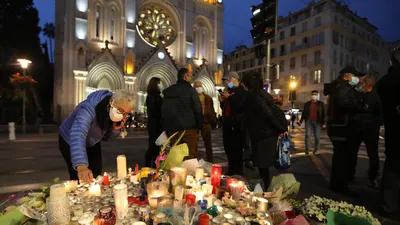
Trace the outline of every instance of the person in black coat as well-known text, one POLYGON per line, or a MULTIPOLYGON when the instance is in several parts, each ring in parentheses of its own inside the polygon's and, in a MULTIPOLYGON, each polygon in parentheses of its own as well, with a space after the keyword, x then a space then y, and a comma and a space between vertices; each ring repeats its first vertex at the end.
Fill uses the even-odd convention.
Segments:
POLYGON ((162 108, 163 100, 160 94, 163 89, 163 86, 160 79, 161 78, 153 77, 150 81, 147 88, 147 94, 146 103, 148 119, 147 124, 149 139, 148 149, 145 155, 145 166, 154 168, 155 162, 160 150, 160 147, 155 144, 156 139, 158 138, 163 131, 161 118, 162 112, 162 108))
POLYGON ((287 131, 287 123, 281 111, 283 120, 277 117, 276 111, 280 109, 275 104, 272 96, 267 91, 263 89, 263 79, 260 73, 254 72, 245 75, 242 81, 246 89, 249 89, 246 108, 246 126, 247 126, 251 142, 252 150, 252 159, 254 166, 258 168, 260 176, 263 180, 265 190, 270 186, 270 178, 269 167, 274 166, 276 158, 275 155, 277 145, 278 137, 287 131), (274 110, 273 107, 277 107, 274 110))
POLYGON ((359 77, 365 75, 358 71, 353 67, 346 67, 341 71, 338 79, 330 84, 325 86, 324 94, 329 95, 328 104, 328 112, 327 133, 332 143, 333 147, 332 167, 330 184, 329 188, 334 191, 342 193, 346 195, 355 196, 358 195, 348 189, 351 151, 352 150, 350 145, 355 131, 351 129, 350 119, 361 105, 361 102, 357 99, 355 87, 359 82, 359 77))
POLYGON ((382 77, 377 84, 377 90, 381 100, 383 117, 383 121, 385 128, 385 153, 386 157, 383 171, 381 191, 383 204, 383 213, 390 216, 395 216, 398 209, 399 211, 399 202, 400 198, 399 194, 400 188, 400 153, 398 144, 400 123, 400 76, 400 49, 396 49, 391 54, 391 66, 389 69, 388 74, 382 77))

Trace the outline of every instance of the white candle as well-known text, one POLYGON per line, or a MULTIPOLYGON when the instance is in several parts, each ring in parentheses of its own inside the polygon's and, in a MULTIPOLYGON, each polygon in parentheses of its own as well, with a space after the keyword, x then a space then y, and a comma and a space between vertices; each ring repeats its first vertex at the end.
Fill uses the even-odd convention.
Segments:
POLYGON ((89 194, 92 196, 101 196, 101 186, 99 184, 93 183, 92 184, 89 188, 89 194))
POLYGON ((145 222, 137 221, 139 222, 135 222, 131 225, 146 225, 146 223, 145 222))
POLYGON ((55 201, 59 200, 67 198, 66 197, 66 190, 65 185, 61 184, 55 184, 50 187, 50 199, 51 201, 55 201))
POLYGON ((240 199, 242 190, 242 185, 238 183, 231 183, 230 186, 230 193, 233 199, 233 200, 238 201, 240 199))
POLYGON ((257 210, 257 211, 262 212, 267 212, 268 206, 268 200, 263 198, 259 198, 256 200, 257 210))
POLYGON ((203 179, 204 175, 204 168, 198 167, 197 169, 196 167, 195 174, 195 178, 201 180, 199 179, 203 179))
POLYGON ((179 185, 179 187, 178 185, 175 189, 175 200, 179 201, 180 203, 183 199, 184 192, 184 188, 183 187, 179 185))
POLYGON ((212 194, 210 195, 205 196, 205 198, 207 201, 207 208, 209 208, 213 206, 214 202, 214 197, 212 194))
POLYGON ((78 205, 79 206, 75 206, 73 209, 73 213, 75 217, 79 217, 83 215, 84 211, 83 213, 83 207, 78 205))
POLYGON ((149 206, 152 208, 157 208, 158 205, 158 201, 159 197, 149 197, 149 206))
POLYGON ((194 177, 191 175, 187 175, 186 181, 186 185, 191 185, 194 180, 194 177))
POLYGON ((202 191, 203 191, 205 195, 210 195, 212 194, 213 186, 209 184, 203 184, 202 187, 202 191))
POLYGON ((68 193, 72 192, 71 191, 71 185, 69 181, 65 181, 67 182, 64 182, 65 187, 65 191, 68 193))
POLYGON ((138 182, 138 180, 139 174, 135 174, 137 175, 131 175, 130 178, 130 182, 134 183, 134 184, 138 182))
POLYGON ((125 184, 118 184, 114 186, 114 197, 116 212, 117 219, 121 220, 125 218, 128 212, 128 192, 127 185, 125 184))
POLYGON ((196 203, 198 201, 202 201, 204 197, 204 193, 200 190, 198 190, 194 192, 194 194, 196 197, 196 203))
POLYGON ((126 159, 125 155, 118 155, 117 158, 117 175, 118 179, 125 179, 127 175, 127 170, 126 159))

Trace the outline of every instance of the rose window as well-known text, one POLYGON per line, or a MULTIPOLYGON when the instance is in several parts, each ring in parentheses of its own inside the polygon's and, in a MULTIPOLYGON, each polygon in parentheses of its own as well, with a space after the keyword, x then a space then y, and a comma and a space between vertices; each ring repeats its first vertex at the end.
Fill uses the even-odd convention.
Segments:
POLYGON ((160 42, 166 46, 172 44, 175 39, 175 32, 174 25, 170 17, 164 12, 158 9, 154 8, 152 9, 148 8, 140 12, 138 21, 137 26, 139 33, 144 40, 149 44, 153 46, 157 46, 160 42))

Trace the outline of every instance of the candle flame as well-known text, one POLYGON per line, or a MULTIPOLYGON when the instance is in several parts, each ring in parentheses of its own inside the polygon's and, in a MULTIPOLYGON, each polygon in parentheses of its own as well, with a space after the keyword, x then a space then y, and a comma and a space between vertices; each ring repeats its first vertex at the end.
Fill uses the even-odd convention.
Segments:
POLYGON ((104 172, 104 177, 108 176, 107 172, 104 172))

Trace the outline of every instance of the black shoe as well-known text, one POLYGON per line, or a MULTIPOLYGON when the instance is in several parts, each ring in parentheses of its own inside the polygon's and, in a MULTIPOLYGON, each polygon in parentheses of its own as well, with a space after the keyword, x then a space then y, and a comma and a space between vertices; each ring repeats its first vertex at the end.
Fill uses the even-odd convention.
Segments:
POLYGON ((343 194, 343 195, 355 198, 356 198, 360 195, 358 193, 353 191, 346 187, 342 188, 334 187, 335 186, 330 186, 329 189, 335 192, 343 194))

